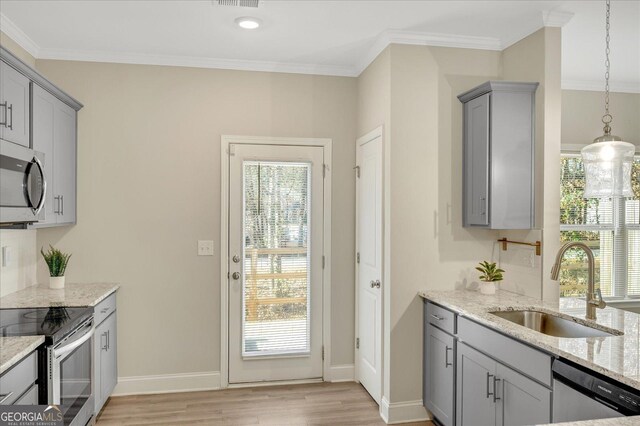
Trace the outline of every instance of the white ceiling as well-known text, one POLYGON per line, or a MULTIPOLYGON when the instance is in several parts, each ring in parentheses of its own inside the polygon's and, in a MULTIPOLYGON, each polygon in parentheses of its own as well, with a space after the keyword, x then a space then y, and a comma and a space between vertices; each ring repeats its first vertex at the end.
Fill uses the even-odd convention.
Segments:
MULTIPOLYGON (((222 6, 210 1, 55 1, 30 1, 2 0, 0 7, 0 28, 38 58, 157 64, 357 76, 389 42, 501 50, 543 26, 563 26, 563 88, 602 89, 604 68, 604 1, 358 1, 262 0, 258 9, 222 6), (241 30, 234 25, 234 18, 248 15, 261 19, 264 25, 256 31, 241 30)), ((611 38, 612 90, 640 92, 640 1, 613 1, 611 38)))

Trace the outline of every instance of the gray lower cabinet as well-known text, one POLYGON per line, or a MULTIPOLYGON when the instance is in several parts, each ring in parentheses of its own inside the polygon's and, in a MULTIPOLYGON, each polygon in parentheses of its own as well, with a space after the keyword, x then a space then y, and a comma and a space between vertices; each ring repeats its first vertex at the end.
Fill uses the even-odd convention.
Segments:
POLYGON ((95 317, 98 324, 95 331, 94 344, 94 379, 95 413, 98 414, 109 397, 112 393, 117 383, 117 311, 115 308, 115 293, 97 306, 95 310, 96 314, 95 317), (109 314, 106 318, 99 315, 100 312, 109 314))
POLYGON ((551 422, 551 390, 479 352, 461 342, 458 346, 457 373, 458 404, 457 417, 458 425, 481 426, 515 426, 537 424, 545 424, 551 422))
POLYGON ((34 83, 32 100, 33 108, 33 150, 44 153, 45 161, 45 174, 48 184, 45 204, 45 220, 33 225, 36 227, 72 224, 76 222, 76 111, 43 88, 34 83))
POLYGON ((453 426, 455 416, 454 406, 455 394, 454 390, 455 376, 455 338, 432 325, 426 323, 424 337, 425 341, 424 364, 425 376, 423 394, 425 407, 434 415, 443 426, 453 426))
POLYGON ((37 384, 37 358, 35 350, 26 357, 6 371, 0 377, 0 405, 10 405, 14 404, 23 405, 28 405, 37 404, 38 385, 37 384))
POLYGON ((0 62, 0 138, 26 147, 30 147, 30 80, 11 66, 4 62, 0 62))

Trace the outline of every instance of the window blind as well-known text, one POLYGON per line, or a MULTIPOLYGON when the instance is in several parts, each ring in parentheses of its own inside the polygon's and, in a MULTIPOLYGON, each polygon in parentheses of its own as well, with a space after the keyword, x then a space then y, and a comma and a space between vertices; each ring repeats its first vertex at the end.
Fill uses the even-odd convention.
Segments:
POLYGON ((309 310, 310 282, 309 223, 310 204, 310 164, 274 162, 245 162, 243 166, 244 178, 244 271, 243 298, 243 356, 309 353, 310 349, 310 314, 309 310))

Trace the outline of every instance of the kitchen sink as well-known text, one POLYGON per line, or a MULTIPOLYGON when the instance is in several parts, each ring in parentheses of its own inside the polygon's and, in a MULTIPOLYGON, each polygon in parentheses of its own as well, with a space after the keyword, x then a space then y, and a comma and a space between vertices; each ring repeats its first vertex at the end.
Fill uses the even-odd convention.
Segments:
POLYGON ((550 313, 528 310, 517 310, 515 311, 495 311, 490 313, 514 323, 544 334, 557 337, 570 338, 599 337, 607 337, 621 335, 624 333, 614 330, 608 332, 575 322, 550 313))

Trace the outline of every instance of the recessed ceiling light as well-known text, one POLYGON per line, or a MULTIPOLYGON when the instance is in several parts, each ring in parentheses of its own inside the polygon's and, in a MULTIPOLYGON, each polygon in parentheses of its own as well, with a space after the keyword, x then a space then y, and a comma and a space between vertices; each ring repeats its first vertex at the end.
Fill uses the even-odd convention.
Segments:
POLYGON ((251 17, 240 17, 235 20, 235 22, 240 28, 251 30, 259 28, 261 24, 261 22, 259 19, 251 17))

